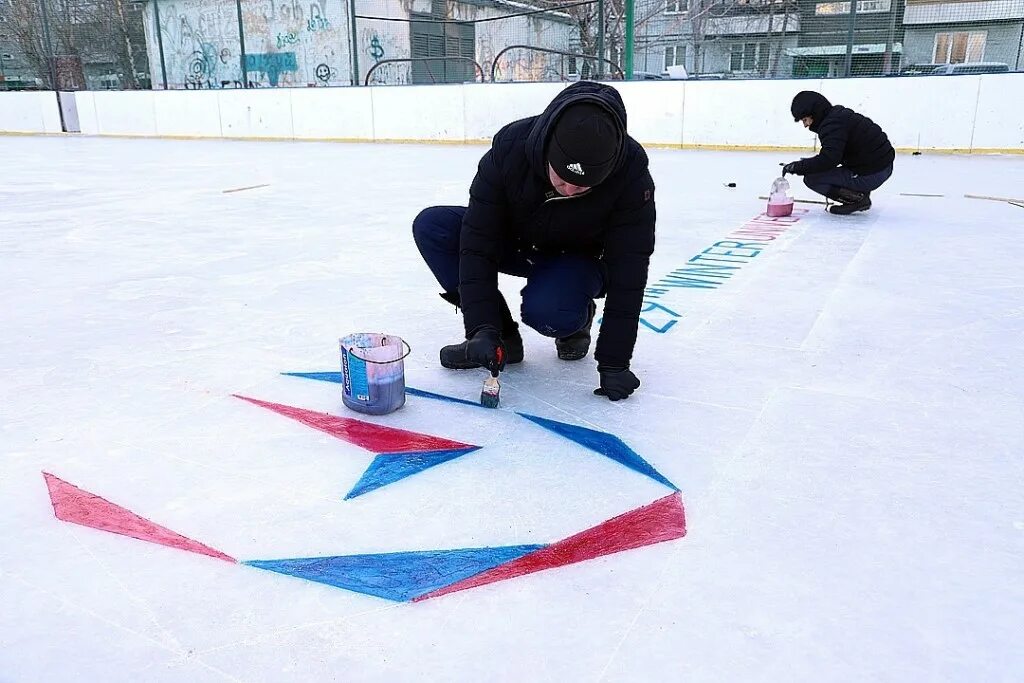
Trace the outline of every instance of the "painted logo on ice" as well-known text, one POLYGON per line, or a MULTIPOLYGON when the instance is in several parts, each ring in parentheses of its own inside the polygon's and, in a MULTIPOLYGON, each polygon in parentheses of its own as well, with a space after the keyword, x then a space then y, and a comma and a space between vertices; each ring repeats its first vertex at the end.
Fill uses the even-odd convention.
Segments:
MULTIPOLYGON (((523 419, 599 455, 614 460, 635 473, 649 478, 668 488, 668 495, 563 539, 544 544, 407 551, 385 553, 254 560, 239 563, 394 601, 419 601, 528 574, 683 537, 687 530, 680 490, 615 435, 533 415, 501 411, 493 419, 523 419)), ((367 469, 345 496, 345 500, 368 494, 429 469, 479 452, 480 446, 249 397, 234 395, 257 409, 267 410, 376 454, 367 469)), ((233 557, 165 527, 50 474, 44 473, 56 519, 238 564, 233 557)), ((447 402, 455 410, 480 408, 479 404, 408 387, 407 394, 418 399, 447 402)), ((293 377, 341 383, 341 373, 336 372, 284 373, 293 377)))

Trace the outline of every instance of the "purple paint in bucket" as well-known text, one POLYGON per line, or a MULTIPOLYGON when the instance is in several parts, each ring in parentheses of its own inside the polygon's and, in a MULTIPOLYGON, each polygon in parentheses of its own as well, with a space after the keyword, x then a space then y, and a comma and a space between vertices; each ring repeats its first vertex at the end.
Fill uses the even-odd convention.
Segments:
POLYGON ((366 414, 381 415, 393 412, 405 404, 404 358, 412 351, 407 343, 398 336, 370 333, 355 333, 339 339, 342 373, 343 403, 352 410, 366 414))

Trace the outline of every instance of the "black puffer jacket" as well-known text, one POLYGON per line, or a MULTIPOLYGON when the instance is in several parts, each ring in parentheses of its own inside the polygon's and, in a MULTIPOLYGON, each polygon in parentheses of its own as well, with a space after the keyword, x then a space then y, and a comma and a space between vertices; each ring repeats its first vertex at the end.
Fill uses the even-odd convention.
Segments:
POLYGON ((810 115, 814 120, 809 129, 819 136, 821 150, 816 156, 802 160, 796 164, 795 173, 801 175, 824 172, 840 165, 859 175, 867 175, 883 170, 894 162, 895 152, 882 128, 869 118, 841 105, 833 105, 821 94, 809 91, 798 93, 794 99, 792 111, 795 120, 810 115))
POLYGON ((648 158, 640 144, 626 135, 626 109, 616 89, 595 82, 579 82, 562 91, 540 115, 512 122, 495 134, 491 148, 482 158, 470 190, 470 199, 461 230, 460 293, 467 336, 486 324, 501 329, 497 273, 502 254, 512 251, 543 254, 578 253, 600 257, 606 273, 606 302, 595 354, 599 364, 628 366, 635 344, 640 310, 647 281, 649 258, 654 249, 656 216, 653 181, 648 170, 648 158), (549 181, 545 151, 552 123, 568 104, 591 101, 611 111, 624 134, 624 143, 613 172, 601 184, 585 194, 567 198, 556 194, 549 181))

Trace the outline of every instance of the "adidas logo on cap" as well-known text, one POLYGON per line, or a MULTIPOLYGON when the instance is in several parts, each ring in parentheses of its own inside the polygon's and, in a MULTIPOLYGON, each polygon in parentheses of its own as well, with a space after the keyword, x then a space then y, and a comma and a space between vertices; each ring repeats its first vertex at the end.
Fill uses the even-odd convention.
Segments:
POLYGON ((566 168, 570 171, 577 174, 581 176, 585 175, 584 171, 580 163, 576 163, 568 164, 566 168))

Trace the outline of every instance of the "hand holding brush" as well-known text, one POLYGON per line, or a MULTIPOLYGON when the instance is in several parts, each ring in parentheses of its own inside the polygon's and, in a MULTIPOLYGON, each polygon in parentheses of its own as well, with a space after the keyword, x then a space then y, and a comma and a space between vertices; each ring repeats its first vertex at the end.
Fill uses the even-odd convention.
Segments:
POLYGON ((506 353, 498 331, 492 327, 486 326, 476 330, 467 343, 467 359, 488 369, 492 375, 485 380, 480 399, 481 405, 492 408, 496 408, 499 402, 500 394, 500 384, 498 380, 498 375, 505 366, 506 353))

